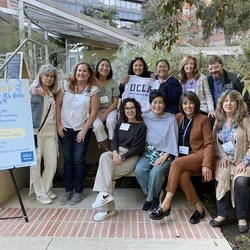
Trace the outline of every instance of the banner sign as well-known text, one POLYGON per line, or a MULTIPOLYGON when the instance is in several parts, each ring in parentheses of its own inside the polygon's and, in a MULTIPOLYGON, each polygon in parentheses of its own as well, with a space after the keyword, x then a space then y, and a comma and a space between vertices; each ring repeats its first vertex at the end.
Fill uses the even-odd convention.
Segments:
POLYGON ((36 163, 36 159, 33 130, 30 100, 29 85, 28 80, 20 79, 0 79, 0 169, 10 169, 16 167, 23 167, 37 164, 36 163))

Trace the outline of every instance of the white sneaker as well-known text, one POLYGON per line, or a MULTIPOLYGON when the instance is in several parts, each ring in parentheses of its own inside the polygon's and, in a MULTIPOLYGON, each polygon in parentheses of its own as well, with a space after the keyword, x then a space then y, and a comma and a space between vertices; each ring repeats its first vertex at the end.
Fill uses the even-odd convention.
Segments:
POLYGON ((99 212, 94 216, 94 220, 97 221, 102 221, 107 219, 113 216, 114 214, 115 216, 116 211, 114 210, 107 212, 99 212))
POLYGON ((57 197, 55 193, 54 193, 50 190, 47 194, 51 200, 58 198, 57 197))
POLYGON ((113 196, 110 194, 104 192, 100 192, 97 196, 96 200, 95 201, 92 205, 92 208, 96 208, 104 205, 105 204, 106 204, 111 201, 114 200, 113 196))
POLYGON ((35 198, 40 202, 45 205, 51 204, 52 202, 52 201, 47 194, 44 194, 35 198))

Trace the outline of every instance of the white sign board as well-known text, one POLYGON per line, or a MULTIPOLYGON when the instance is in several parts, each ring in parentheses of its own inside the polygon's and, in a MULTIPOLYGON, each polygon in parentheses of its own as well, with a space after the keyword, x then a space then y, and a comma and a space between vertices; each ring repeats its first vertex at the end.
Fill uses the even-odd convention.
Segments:
POLYGON ((18 79, 0 79, 0 169, 10 169, 16 167, 23 167, 37 164, 36 163, 36 159, 33 130, 30 100, 29 85, 28 80, 18 79))

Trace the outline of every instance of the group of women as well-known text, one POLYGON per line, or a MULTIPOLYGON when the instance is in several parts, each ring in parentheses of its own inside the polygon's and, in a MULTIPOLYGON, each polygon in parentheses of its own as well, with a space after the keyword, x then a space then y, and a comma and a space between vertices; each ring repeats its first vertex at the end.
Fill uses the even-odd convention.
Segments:
POLYGON ((229 202, 230 190, 233 207, 236 204, 239 232, 248 232, 246 217, 249 199, 248 186, 250 182, 250 129, 248 125, 249 121, 246 106, 241 95, 235 90, 222 93, 215 112, 213 100, 205 76, 199 73, 197 62, 194 57, 186 56, 182 61, 180 67, 180 82, 174 77, 169 74, 170 66, 167 60, 159 60, 156 65, 156 76, 150 72, 144 59, 140 57, 134 58, 130 63, 128 73, 122 80, 120 87, 112 78, 112 70, 110 62, 106 59, 101 59, 96 66, 95 73, 88 63, 80 62, 74 68, 70 77, 58 88, 56 69, 50 65, 42 66, 36 80, 31 87, 31 94, 32 112, 34 132, 37 139, 37 165, 31 167, 31 184, 38 201, 49 205, 56 196, 51 190, 53 178, 56 169, 57 149, 57 132, 63 149, 64 165, 65 194, 60 198, 60 204, 66 204, 75 205, 83 199, 83 188, 86 168, 85 157, 92 127, 97 139, 106 151, 101 156, 93 190, 99 192, 92 206, 98 211, 93 220, 100 221, 107 219, 115 214, 115 204, 113 195, 115 180, 135 170, 137 180, 146 196, 142 209, 146 211, 154 210, 149 217, 154 220, 160 220, 171 213, 171 202, 179 184, 186 195, 191 206, 196 205, 196 210, 189 220, 193 224, 198 223, 205 215, 205 210, 200 202, 190 179, 193 174, 201 170, 204 181, 211 181, 215 176, 218 216, 209 222, 212 227, 219 227, 226 217, 229 202), (142 78, 153 78, 157 83, 158 89, 150 91, 148 100, 150 107, 150 112, 142 112, 141 102, 131 97, 123 99, 117 113, 118 98, 123 92, 132 75, 142 78), (165 199, 160 206, 159 195, 166 175, 168 175, 167 192, 165 199), (212 131, 209 116, 216 117, 216 122, 212 131), (44 157, 44 170, 42 174, 40 165, 41 157, 44 157))

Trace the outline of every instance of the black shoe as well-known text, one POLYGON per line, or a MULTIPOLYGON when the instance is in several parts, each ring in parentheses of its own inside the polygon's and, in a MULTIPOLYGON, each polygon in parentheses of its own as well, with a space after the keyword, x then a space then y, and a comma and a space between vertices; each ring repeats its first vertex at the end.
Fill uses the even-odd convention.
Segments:
POLYGON ((156 210, 159 206, 159 197, 154 197, 153 199, 152 210, 156 210))
POLYGON ((163 211, 162 207, 159 207, 158 209, 154 211, 150 214, 149 218, 153 220, 160 220, 167 216, 169 216, 171 211, 171 208, 167 209, 169 210, 163 211))
POLYGON ((210 226, 213 227, 219 227, 223 224, 224 220, 222 221, 218 221, 214 219, 212 219, 209 223, 210 226))
POLYGON ((152 202, 146 201, 145 201, 143 205, 142 210, 146 212, 147 211, 151 210, 152 208, 153 202, 151 201, 152 202))
POLYGON ((244 233, 248 232, 249 228, 248 229, 248 224, 244 225, 238 225, 238 230, 240 233, 244 233))
POLYGON ((203 211, 201 214, 197 209, 191 217, 190 220, 191 225, 192 224, 196 224, 200 222, 200 218, 201 219, 205 217, 205 210, 203 207, 203 211))

